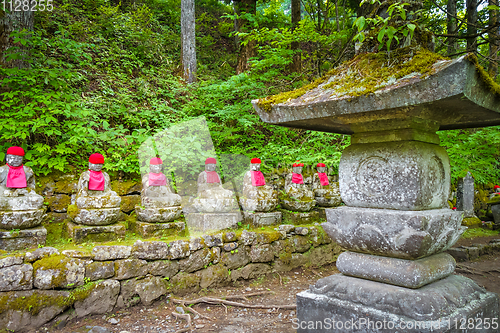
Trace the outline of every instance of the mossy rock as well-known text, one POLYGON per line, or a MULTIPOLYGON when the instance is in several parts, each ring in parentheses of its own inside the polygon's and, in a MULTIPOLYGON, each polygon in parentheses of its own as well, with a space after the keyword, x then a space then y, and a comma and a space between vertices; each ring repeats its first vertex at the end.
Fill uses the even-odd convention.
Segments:
POLYGON ((180 272, 174 276, 169 282, 167 287, 172 293, 180 295, 185 294, 191 292, 197 292, 200 288, 201 277, 199 275, 192 273, 194 274, 180 272))
POLYGON ((119 180, 114 180, 116 181, 111 181, 111 189, 116 192, 119 196, 124 196, 128 194, 136 193, 140 193, 141 189, 142 191, 142 186, 140 182, 133 180, 127 180, 123 181, 119 180))
POLYGON ((469 217, 467 218, 463 218, 462 223, 463 226, 466 226, 470 228, 481 227, 482 225, 482 221, 477 217, 469 217))
POLYGON ((70 288, 74 288, 84 284, 85 269, 82 261, 78 259, 70 258, 63 255, 53 255, 41 259, 33 263, 34 287, 40 289, 70 288))

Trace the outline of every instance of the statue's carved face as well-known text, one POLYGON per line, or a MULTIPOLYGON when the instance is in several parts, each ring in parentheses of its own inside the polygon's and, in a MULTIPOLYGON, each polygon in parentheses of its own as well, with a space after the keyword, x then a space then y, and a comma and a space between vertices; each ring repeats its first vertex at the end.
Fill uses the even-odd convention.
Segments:
POLYGON ((206 171, 210 172, 215 171, 216 167, 216 164, 210 163, 212 164, 205 164, 205 171, 206 171))
MULTIPOLYGON (((495 188, 495 192, 498 193, 500 193, 500 188, 495 188)), ((10 164, 10 163, 9 162, 9 164, 10 164)))
POLYGON ((23 156, 9 154, 7 155, 6 156, 6 161, 10 166, 17 167, 23 164, 23 156))
POLYGON ((294 173, 301 174, 302 172, 303 167, 292 167, 293 174, 294 173))
POLYGON ((162 172, 162 164, 158 164, 156 165, 154 164, 150 164, 150 171, 151 173, 155 173, 157 174, 162 172))
POLYGON ((326 171, 326 167, 317 167, 317 171, 320 173, 325 173, 326 171))
POLYGON ((94 164, 89 162, 89 170, 98 172, 102 170, 103 166, 103 164, 94 164))
POLYGON ((251 163, 250 166, 250 170, 253 171, 259 171, 261 166, 261 164, 259 163, 251 163))

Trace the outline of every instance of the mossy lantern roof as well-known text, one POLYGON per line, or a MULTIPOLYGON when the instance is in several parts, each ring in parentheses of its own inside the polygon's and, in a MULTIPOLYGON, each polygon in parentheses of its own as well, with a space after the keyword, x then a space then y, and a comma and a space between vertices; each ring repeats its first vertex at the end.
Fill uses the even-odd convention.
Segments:
POLYGON ((344 134, 353 134, 353 125, 391 118, 418 118, 436 121, 442 130, 500 125, 500 88, 487 74, 473 55, 468 55, 452 60, 448 60, 423 48, 422 50, 402 50, 399 57, 394 51, 390 57, 383 53, 362 54, 334 69, 325 76, 306 86, 293 91, 252 101, 253 106, 264 122, 281 126, 344 134))

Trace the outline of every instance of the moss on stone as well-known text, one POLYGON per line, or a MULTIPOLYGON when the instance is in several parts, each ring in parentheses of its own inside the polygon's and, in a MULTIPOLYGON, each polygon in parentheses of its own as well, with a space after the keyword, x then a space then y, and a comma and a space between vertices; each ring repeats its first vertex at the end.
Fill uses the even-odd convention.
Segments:
POLYGON ((47 270, 53 270, 58 273, 52 275, 51 285, 53 288, 58 287, 62 285, 66 282, 66 275, 65 273, 67 264, 71 261, 71 259, 63 255, 56 254, 56 255, 49 256, 41 259, 33 263, 33 275, 36 276, 36 272, 40 269, 47 270))
POLYGON ((78 212, 78 209, 76 205, 68 205, 67 211, 67 215, 73 219, 77 216, 78 212))
POLYGON ((14 310, 24 312, 28 312, 32 315, 37 315, 41 311, 46 308, 55 305, 64 307, 70 305, 67 298, 62 296, 56 296, 39 293, 35 289, 32 294, 28 296, 18 297, 12 297, 15 292, 11 292, 3 293, 0 297, 0 313, 10 310, 14 310))
POLYGON ((495 94, 500 95, 500 85, 493 80, 493 79, 479 63, 477 58, 473 53, 469 53, 466 57, 466 59, 473 63, 478 73, 480 78, 487 88, 491 92, 495 94))

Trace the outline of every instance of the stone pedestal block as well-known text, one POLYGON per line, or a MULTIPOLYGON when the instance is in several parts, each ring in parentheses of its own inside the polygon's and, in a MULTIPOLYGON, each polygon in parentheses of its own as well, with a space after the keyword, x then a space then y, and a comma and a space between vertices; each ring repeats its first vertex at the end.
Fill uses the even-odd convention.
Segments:
POLYGON ((187 215, 186 219, 187 225, 190 231, 199 231, 204 232, 212 230, 219 230, 238 227, 238 222, 242 220, 241 213, 192 213, 187 215))
POLYGON ((402 211, 387 209, 373 209, 342 206, 334 209, 326 209, 326 213, 328 222, 322 224, 323 228, 331 238, 341 246, 349 250, 356 252, 406 259, 417 259, 447 250, 456 242, 466 227, 460 227, 462 213, 448 209, 417 211, 402 211))
POLYGON ((300 212, 292 212, 284 210, 282 212, 283 216, 283 220, 287 223, 298 224, 307 224, 311 223, 318 222, 319 218, 319 214, 318 211, 300 212))
POLYGON ((135 224, 135 231, 141 235, 141 236, 146 238, 153 237, 171 236, 173 235, 184 236, 185 232, 185 222, 157 223, 150 223, 138 221, 135 224))
POLYGON ((173 221, 181 216, 182 212, 182 207, 180 206, 169 207, 159 208, 152 208, 148 207, 146 208, 142 208, 139 206, 135 206, 135 211, 137 215, 137 218, 139 221, 151 223, 164 223, 173 221))
POLYGON ((112 225, 98 226, 92 226, 78 225, 71 222, 67 222, 66 230, 68 237, 72 238, 74 243, 95 242, 102 242, 114 240, 125 237, 126 228, 125 224, 117 223, 112 225))
POLYGON ((16 229, 25 229, 32 228, 37 226, 41 223, 43 215, 45 211, 44 209, 38 209, 32 210, 0 211, 0 229, 5 229, 9 230, 16 229))
POLYGON ((240 203, 242 207, 245 211, 260 212, 268 212, 276 208, 280 200, 276 199, 252 199, 241 197, 240 199, 240 203))
POLYGON ((249 223, 257 227, 273 225, 281 224, 282 218, 282 212, 253 212, 255 213, 248 212, 244 212, 245 224, 249 223))
POLYGON ((339 255, 336 265, 340 272, 346 275, 362 278, 374 281, 382 282, 409 288, 419 288, 425 285, 441 279, 450 275, 454 272, 456 263, 453 257, 446 253, 442 253, 434 255, 417 260, 411 260, 369 255, 360 253, 348 252, 344 252, 339 255))
POLYGON ((100 226, 109 225, 114 223, 118 221, 120 211, 120 207, 112 208, 88 209, 78 209, 78 212, 74 219, 74 223, 81 224, 91 226, 100 226))
POLYGON ((373 208, 382 208, 404 210, 416 210, 439 209, 446 206, 449 193, 450 181, 450 172, 449 159, 445 149, 437 145, 418 141, 401 141, 397 142, 371 143, 367 144, 353 144, 344 150, 339 166, 339 178, 340 190, 342 199, 347 206, 373 208))
POLYGON ((235 198, 222 198, 218 199, 216 198, 212 199, 204 198, 195 198, 193 201, 193 205, 198 212, 209 213, 224 213, 231 212, 238 209, 238 205, 235 198))
POLYGON ((293 211, 300 212, 309 212, 316 205, 316 201, 314 200, 307 201, 291 200, 281 200, 281 206, 286 209, 293 211))
POLYGON ((336 197, 332 198, 319 197, 315 197, 315 200, 318 206, 325 207, 334 207, 339 206, 342 202, 342 200, 341 199, 336 197))
POLYGON ((28 229, 24 229, 17 231, 0 231, 0 250, 12 251, 33 248, 37 248, 39 244, 44 245, 45 243, 47 234, 47 230, 42 226, 34 228, 28 229))
MULTIPOLYGON (((475 330, 461 330, 459 325, 466 325, 469 318, 477 322, 484 323, 486 318, 499 318, 499 298, 496 294, 489 292, 480 287, 471 280, 462 276, 453 275, 418 289, 411 289, 337 274, 319 280, 309 290, 297 293, 297 315, 299 327, 297 331, 301 333, 310 332, 318 333, 325 332, 406 332, 418 333, 435 332, 471 332, 475 330)), ((497 332, 499 328, 494 328, 490 325, 490 329, 484 329, 480 332, 497 332)))

